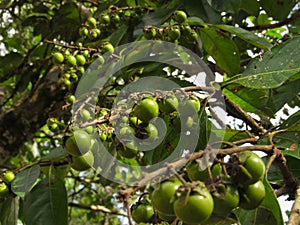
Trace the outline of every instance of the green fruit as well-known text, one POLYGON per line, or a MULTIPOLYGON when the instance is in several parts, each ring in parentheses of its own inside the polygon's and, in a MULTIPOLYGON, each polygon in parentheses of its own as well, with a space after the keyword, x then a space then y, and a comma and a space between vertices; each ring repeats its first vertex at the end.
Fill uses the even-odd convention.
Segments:
POLYGON ((155 28, 151 27, 152 28, 148 28, 144 30, 144 36, 147 40, 151 40, 151 39, 155 38, 156 34, 157 33, 155 28))
POLYGON ((82 109, 80 112, 81 117, 86 121, 90 120, 91 119, 91 115, 89 111, 85 109, 82 109))
POLYGON ((253 184, 251 184, 241 189, 240 190, 240 199, 239 206, 244 209, 249 210, 255 209, 256 208, 260 205, 263 200, 265 196, 265 188, 263 182, 260 180, 253 184))
POLYGON ((103 54, 107 52, 113 53, 114 51, 114 47, 111 43, 107 43, 102 46, 101 50, 103 54))
POLYGON ((154 212, 153 207, 149 204, 141 204, 133 206, 131 210, 132 210, 131 214, 133 219, 136 223, 148 223, 152 222, 152 221, 154 217, 154 212))
POLYGON ((118 14, 114 14, 112 18, 113 19, 111 19, 114 24, 118 24, 121 20, 118 14))
POLYGON ((86 58, 82 55, 76 55, 76 60, 78 65, 81 66, 85 65, 86 61, 86 58))
POLYGON ((157 103, 154 99, 149 98, 145 98, 139 102, 135 107, 133 112, 136 117, 144 122, 148 122, 159 115, 159 107, 157 103))
POLYGON ((95 18, 91 17, 90 16, 87 20, 87 23, 90 27, 95 28, 97 24, 97 22, 95 18))
POLYGON ((90 30, 90 32, 89 36, 91 39, 95 39, 100 36, 101 32, 100 29, 95 28, 95 29, 90 30))
POLYGON ((80 27, 79 34, 81 37, 86 37, 87 36, 89 32, 87 28, 86 27, 82 27, 81 29, 80 27))
POLYGON ((187 16, 185 12, 180 10, 177 10, 174 14, 174 20, 179 23, 183 23, 187 20, 187 16))
POLYGON ((213 214, 214 213, 218 215, 225 215, 231 212, 232 210, 238 206, 239 202, 239 193, 237 189, 232 185, 228 184, 226 184, 219 187, 217 187, 217 192, 214 192, 213 194, 214 206, 213 214))
POLYGON ((237 182, 239 182, 245 184, 245 185, 252 184, 263 178, 263 177, 265 173, 265 165, 262 159, 256 154, 251 151, 250 151, 239 152, 238 157, 239 161, 243 164, 242 165, 246 170, 241 169, 238 174, 236 178, 237 182))
POLYGON ((68 65, 72 66, 76 66, 77 62, 76 58, 74 56, 71 55, 67 56, 67 59, 66 57, 68 65))
POLYGON ((83 130, 75 130, 72 135, 67 140, 65 144, 66 151, 71 155, 75 156, 79 156, 86 153, 89 149, 91 145, 91 139, 90 135, 83 130))
MULTIPOLYGON (((187 166, 187 174, 190 180, 193 181, 201 181, 205 182, 208 178, 208 168, 201 170, 199 168, 199 164, 195 161, 192 162, 192 163, 187 166)), ((217 163, 211 167, 211 171, 212 177, 213 178, 217 176, 220 176, 222 172, 222 167, 220 163, 217 163)))
POLYGON ((179 28, 171 28, 173 29, 169 29, 167 33, 168 36, 170 40, 175 41, 173 40, 178 40, 180 37, 181 33, 179 28))
POLYGON ((192 190, 192 191, 188 197, 186 194, 182 194, 179 198, 175 200, 174 205, 174 211, 176 216, 185 223, 192 224, 199 224, 203 222, 208 219, 211 215, 213 211, 214 205, 213 199, 210 193, 203 183, 200 188, 200 186, 192 190))
POLYGON ((174 215, 167 215, 163 213, 157 212, 158 217, 162 220, 169 222, 171 222, 175 220, 176 218, 176 216, 174 215))
POLYGON ((66 102, 70 104, 72 104, 76 101, 76 97, 73 95, 68 95, 66 99, 66 102))
POLYGON ((94 157, 92 151, 89 151, 83 155, 79 156, 73 156, 70 165, 72 168, 78 171, 83 171, 89 169, 93 166, 94 162, 94 157))
POLYGON ((105 24, 111 23, 110 22, 110 16, 107 14, 103 14, 100 19, 101 22, 105 24))
POLYGON ((63 63, 64 59, 64 58, 63 54, 59 52, 55 52, 52 56, 52 60, 54 64, 59 64, 63 63))
POLYGON ((158 187, 154 189, 151 195, 151 201, 153 206, 156 211, 162 214, 170 216, 170 215, 174 215, 173 202, 177 189, 182 185, 180 181, 176 179, 172 180, 170 179, 171 180, 162 181, 164 182, 160 183, 158 187))
POLYGON ((192 96, 187 100, 186 104, 188 107, 188 105, 193 107, 197 113, 200 109, 201 104, 199 100, 196 96, 192 96))
POLYGON ((177 98, 175 98, 177 97, 173 95, 171 96, 167 96, 166 98, 162 99, 159 100, 161 101, 158 101, 159 108, 161 112, 163 112, 167 114, 174 112, 176 110, 177 110, 179 103, 177 98))
POLYGON ((59 129, 59 125, 57 123, 53 123, 49 128, 52 132, 57 132, 59 129))
POLYGON ((11 171, 7 171, 3 174, 5 175, 2 175, 2 179, 6 184, 10 184, 15 178, 15 174, 11 171))
POLYGON ((9 190, 7 185, 3 182, 1 183, 0 184, 0 197, 4 197, 8 194, 9 190))
POLYGON ((147 132, 148 133, 147 136, 149 138, 152 140, 154 140, 158 138, 158 130, 156 126, 151 123, 149 123, 147 127, 145 129, 147 132))

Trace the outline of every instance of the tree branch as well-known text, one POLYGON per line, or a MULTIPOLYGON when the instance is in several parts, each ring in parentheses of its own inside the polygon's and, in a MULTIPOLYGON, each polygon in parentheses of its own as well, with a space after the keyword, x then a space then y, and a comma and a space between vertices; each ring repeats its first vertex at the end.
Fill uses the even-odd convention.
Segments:
POLYGON ((300 223, 300 185, 298 185, 296 192, 296 196, 295 201, 293 205, 292 210, 290 215, 289 220, 287 225, 299 225, 300 223))
POLYGON ((70 207, 74 207, 87 210, 96 211, 97 211, 110 214, 118 215, 122 216, 127 217, 127 214, 125 213, 120 212, 116 211, 114 211, 104 206, 100 205, 87 205, 79 204, 71 202, 68 204, 70 207))
POLYGON ((262 30, 275 28, 283 26, 288 24, 294 21, 299 18, 300 18, 300 12, 299 10, 295 12, 290 18, 286 18, 285 20, 272 24, 256 25, 257 26, 247 27, 242 27, 245 29, 250 31, 257 30, 262 30))

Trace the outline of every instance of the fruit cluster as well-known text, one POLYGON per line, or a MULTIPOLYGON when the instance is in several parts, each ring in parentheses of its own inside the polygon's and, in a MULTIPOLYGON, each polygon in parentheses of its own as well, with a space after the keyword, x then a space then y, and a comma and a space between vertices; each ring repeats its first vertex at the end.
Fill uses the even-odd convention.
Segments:
POLYGON ((174 12, 173 16, 168 23, 160 28, 152 26, 145 26, 144 29, 144 35, 145 39, 150 40, 154 39, 176 42, 184 46, 188 46, 192 45, 196 43, 198 39, 198 35, 195 29, 188 24, 187 14, 184 11, 178 10, 174 12))
POLYGON ((129 115, 124 115, 128 110, 128 102, 124 102, 120 101, 115 111, 118 116, 118 125, 116 131, 120 142, 117 149, 120 156, 127 158, 142 157, 141 163, 148 163, 144 161, 149 159, 149 155, 154 155, 162 149, 163 149, 166 158, 175 149, 176 145, 175 141, 179 141, 173 138, 176 134, 179 138, 185 132, 192 130, 198 118, 198 113, 200 109, 200 101, 197 97, 178 94, 178 95, 171 91, 165 95, 160 95, 156 96, 148 95, 143 96, 136 100, 129 115), (163 120, 164 125, 158 121, 158 117, 163 120), (170 134, 173 135, 171 138, 170 134))
POLYGON ((247 151, 236 154, 233 154, 229 162, 223 163, 217 162, 204 170, 199 170, 199 164, 194 161, 190 163, 186 169, 186 176, 184 178, 170 178, 149 189, 150 195, 149 201, 140 201, 131 207, 131 211, 133 220, 138 223, 150 223, 156 221, 164 221, 171 222, 178 218, 186 224, 213 224, 221 220, 239 207, 245 210, 251 210, 257 208, 262 202, 265 196, 265 189, 262 181, 265 171, 265 166, 261 158, 251 151, 247 151))
POLYGON ((9 193, 11 182, 15 179, 15 175, 13 171, 7 170, 9 171, 7 171, 0 175, 0 200, 1 200, 9 193))

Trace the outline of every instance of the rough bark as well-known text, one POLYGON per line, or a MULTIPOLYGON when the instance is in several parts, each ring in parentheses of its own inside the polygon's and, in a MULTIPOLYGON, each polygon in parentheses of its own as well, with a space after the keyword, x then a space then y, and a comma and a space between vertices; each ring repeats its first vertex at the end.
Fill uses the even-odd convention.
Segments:
POLYGON ((11 155, 16 155, 24 143, 28 140, 33 137, 35 133, 41 126, 45 124, 50 112, 56 109, 59 109, 63 103, 63 93, 57 84, 58 76, 61 70, 57 67, 54 67, 40 80, 36 84, 30 95, 12 108, 7 111, 2 112, 0 116, 0 134, 1 132, 0 141, 0 164, 3 164, 11 155))

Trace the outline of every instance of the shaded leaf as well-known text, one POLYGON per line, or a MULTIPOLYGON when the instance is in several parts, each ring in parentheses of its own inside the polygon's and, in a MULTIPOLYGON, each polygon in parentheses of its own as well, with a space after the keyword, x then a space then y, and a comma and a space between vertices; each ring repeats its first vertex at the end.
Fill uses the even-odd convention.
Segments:
POLYGON ((270 50, 272 46, 267 40, 263 38, 258 36, 251 32, 246 30, 239 27, 238 27, 227 25, 223 24, 225 25, 215 25, 215 27, 231 33, 232 34, 233 34, 247 42, 248 42, 257 47, 261 48, 265 50, 270 50))
POLYGON ((268 14, 270 16, 277 20, 282 20, 286 18, 289 14, 291 10, 292 10, 296 3, 296 1, 292 0, 269 0, 261 0, 260 3, 263 8, 268 14))
POLYGON ((296 74, 300 71, 299 60, 300 62, 300 37, 296 37, 288 41, 287 42, 272 49, 272 52, 268 52, 264 54, 262 59, 255 59, 251 61, 246 69, 241 76, 233 78, 225 83, 238 83, 246 87, 261 89, 266 89, 278 87, 281 85, 291 77, 296 74))
POLYGON ((214 29, 208 28, 200 28, 200 32, 201 38, 203 45, 203 47, 208 54, 213 57, 219 67, 226 71, 230 75, 237 74, 240 70, 240 62, 239 51, 236 45, 232 39, 222 32, 214 29))
POLYGON ((1 77, 5 74, 7 74, 13 71, 14 70, 22 63, 23 57, 21 54, 13 52, 10 53, 2 57, 0 57, 0 77, 1 77))
POLYGON ((24 170, 17 174, 11 185, 11 188, 13 192, 17 195, 21 197, 24 197, 26 193, 30 191, 34 186, 40 174, 40 168, 39 164, 24 170))
POLYGON ((19 202, 19 201, 18 197, 12 195, 8 195, 2 205, 0 205, 0 224, 5 225, 17 225, 18 223, 19 202))
POLYGON ((33 188, 32 191, 26 194, 24 202, 24 219, 26 224, 35 225, 41 225, 39 224, 48 225, 58 224, 61 225, 67 225, 68 212, 67 211, 67 193, 63 182, 59 179, 49 179, 50 180, 45 179, 41 181, 38 185, 33 188))

